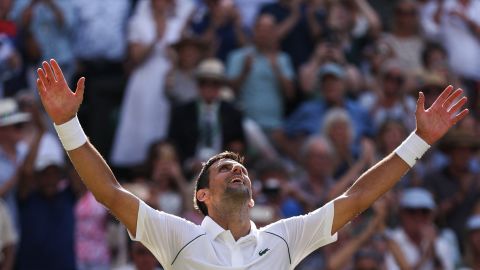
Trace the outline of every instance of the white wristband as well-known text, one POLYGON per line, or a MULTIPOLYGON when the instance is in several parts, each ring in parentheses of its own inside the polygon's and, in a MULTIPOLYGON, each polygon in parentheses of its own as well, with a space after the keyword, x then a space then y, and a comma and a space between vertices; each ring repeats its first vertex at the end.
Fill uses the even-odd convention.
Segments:
POLYGON ((87 142, 87 137, 84 132, 80 124, 77 116, 76 116, 67 122, 60 125, 53 124, 62 143, 65 150, 69 151, 78 148, 87 142))
POLYGON ((393 151, 401 158, 411 167, 415 166, 416 161, 420 159, 423 155, 430 147, 430 145, 424 141, 424 140, 413 132, 393 151))

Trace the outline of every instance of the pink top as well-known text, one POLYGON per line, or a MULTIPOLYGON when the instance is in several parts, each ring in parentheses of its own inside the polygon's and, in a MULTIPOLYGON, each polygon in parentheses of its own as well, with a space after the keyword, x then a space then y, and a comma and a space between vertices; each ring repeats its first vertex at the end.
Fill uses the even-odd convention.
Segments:
POLYGON ((108 246, 106 226, 107 216, 107 210, 99 203, 95 199, 91 192, 86 192, 77 203, 75 210, 76 226, 75 233, 77 262, 82 263, 109 264, 110 260, 110 255, 108 246))

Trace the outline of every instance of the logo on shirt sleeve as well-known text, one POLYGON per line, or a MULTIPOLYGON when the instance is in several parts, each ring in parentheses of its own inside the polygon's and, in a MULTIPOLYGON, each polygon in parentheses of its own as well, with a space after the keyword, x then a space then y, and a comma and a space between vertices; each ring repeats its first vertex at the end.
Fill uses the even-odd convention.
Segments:
POLYGON ((259 251, 258 255, 259 254, 261 256, 262 256, 270 250, 271 249, 267 248, 266 249, 259 251))

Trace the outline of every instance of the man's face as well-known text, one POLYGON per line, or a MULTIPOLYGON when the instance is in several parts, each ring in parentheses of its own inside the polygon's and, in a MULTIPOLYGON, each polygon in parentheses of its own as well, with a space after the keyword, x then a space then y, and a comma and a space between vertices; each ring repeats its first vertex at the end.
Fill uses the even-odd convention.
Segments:
POLYGON ((223 85, 221 81, 212 79, 202 78, 198 80, 197 84, 198 82, 199 93, 202 99, 207 103, 211 103, 215 101, 219 98, 220 91, 223 85))
POLYGON ((19 124, 12 125, 1 127, 0 128, 0 140, 1 140, 6 143, 15 144, 20 141, 23 137, 23 129, 24 125, 23 123, 19 123, 19 124))
POLYGON ((275 32, 276 34, 275 27, 275 20, 273 16, 269 15, 262 15, 257 21, 254 28, 254 43, 259 47, 271 47, 276 43, 275 32))
POLYGON ((416 237, 423 238, 422 234, 426 227, 433 225, 433 213, 430 209, 424 208, 405 208, 401 210, 401 216, 402 224, 404 229, 407 233, 416 237))
POLYGON ((329 75, 324 75, 324 76, 321 80, 321 90, 323 95, 328 103, 341 103, 344 97, 345 88, 345 84, 343 80, 333 75, 327 74, 329 75))
POLYGON ((226 200, 234 200, 239 203, 243 203, 246 201, 252 200, 252 189, 251 182, 248 175, 248 172, 243 165, 235 161, 228 159, 222 159, 213 164, 209 169, 209 185, 208 189, 203 189, 208 192, 204 201, 207 205, 214 205, 212 204, 221 205, 226 200))

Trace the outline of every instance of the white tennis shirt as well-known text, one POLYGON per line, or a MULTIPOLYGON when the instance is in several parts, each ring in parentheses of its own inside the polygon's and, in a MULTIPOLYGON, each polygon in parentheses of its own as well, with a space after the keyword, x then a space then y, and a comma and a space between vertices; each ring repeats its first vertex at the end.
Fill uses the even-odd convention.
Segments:
POLYGON ((235 241, 230 231, 222 228, 209 217, 205 217, 201 225, 197 225, 184 219, 156 210, 141 202, 139 207, 136 237, 129 236, 134 240, 142 242, 149 249, 162 265, 166 269, 199 270, 224 270, 263 269, 275 270, 292 269, 306 256, 320 247, 336 241, 337 234, 331 235, 331 231, 334 214, 334 204, 331 202, 308 214, 278 221, 258 230, 252 221, 249 234, 235 241))

